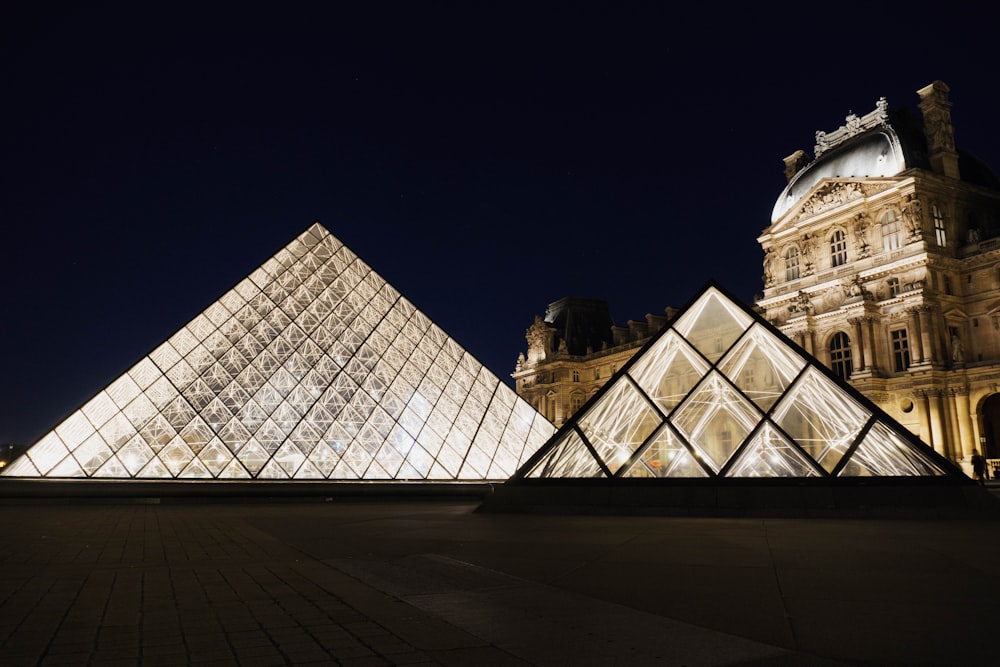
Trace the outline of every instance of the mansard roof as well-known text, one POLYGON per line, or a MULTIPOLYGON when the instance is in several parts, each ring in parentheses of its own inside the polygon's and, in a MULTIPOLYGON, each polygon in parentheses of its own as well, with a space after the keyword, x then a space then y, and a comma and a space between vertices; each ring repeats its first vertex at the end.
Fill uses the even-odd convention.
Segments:
MULTIPOLYGON (((874 178, 898 176, 911 169, 931 170, 923 123, 907 109, 889 109, 882 98, 874 111, 861 117, 849 114, 845 125, 830 133, 818 132, 814 160, 795 174, 778 197, 772 211, 771 219, 772 225, 805 198, 825 179, 874 178)), ((971 184, 1000 190, 1000 179, 982 162, 964 150, 957 148, 961 180, 971 184)))
POLYGON ((556 429, 322 226, 316 223, 57 426, 2 472, 9 477, 154 479, 505 480, 556 429))

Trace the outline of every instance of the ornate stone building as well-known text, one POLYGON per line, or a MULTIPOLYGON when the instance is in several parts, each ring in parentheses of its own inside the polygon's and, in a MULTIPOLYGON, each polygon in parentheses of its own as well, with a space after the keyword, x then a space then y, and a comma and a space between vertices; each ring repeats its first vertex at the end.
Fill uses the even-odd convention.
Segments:
POLYGON ((657 331, 662 328, 673 314, 675 309, 667 308, 664 315, 647 314, 645 321, 630 320, 625 326, 615 325, 604 300, 566 297, 549 305, 544 318, 538 315, 527 331, 528 353, 519 355, 513 376, 517 393, 557 426, 561 425, 588 399, 657 331))
POLYGON ((817 132, 813 160, 800 150, 785 159, 788 182, 774 206, 770 224, 758 238, 764 253, 764 292, 755 305, 766 318, 943 455, 965 463, 976 446, 991 459, 1000 459, 1000 183, 988 168, 955 145, 947 85, 938 81, 918 91, 921 115, 890 109, 883 98, 869 114, 847 116, 845 125, 832 132, 817 132))
MULTIPOLYGON (((975 446, 993 460, 1000 456, 1000 181, 985 165, 955 146, 947 85, 936 82, 918 91, 920 116, 906 110, 890 110, 884 98, 866 116, 849 115, 844 126, 832 132, 817 132, 813 160, 802 150, 785 158, 787 185, 775 203, 770 226, 758 238, 764 252, 764 293, 755 306, 768 320, 942 454, 964 464, 975 446)), ((514 375, 517 392, 557 425, 561 425, 670 318, 672 312, 614 327, 604 301, 565 299, 557 302, 527 330, 528 354, 519 357, 514 375)))

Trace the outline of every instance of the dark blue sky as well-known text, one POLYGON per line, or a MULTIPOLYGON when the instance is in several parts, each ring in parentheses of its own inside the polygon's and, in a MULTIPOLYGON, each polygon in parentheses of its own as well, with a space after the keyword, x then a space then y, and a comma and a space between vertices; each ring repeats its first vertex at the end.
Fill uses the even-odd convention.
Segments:
POLYGON ((718 3, 680 13, 657 3, 489 3, 324 3, 359 7, 332 9, 229 7, 96 3, 87 8, 40 2, 7 15, 0 30, 1 119, 0 254, 6 290, 0 313, 0 442, 32 443, 317 219, 500 377, 508 379, 532 318, 561 296, 605 297, 618 323, 685 302, 711 277, 748 301, 761 290, 758 236, 784 183, 782 158, 799 148, 812 149, 815 130, 839 127, 848 112, 867 113, 882 95, 894 106, 916 107, 916 90, 938 78, 951 85, 957 142, 998 168, 996 54, 990 21, 957 5, 960 16, 927 13, 918 3, 844 9, 752 8, 726 13, 718 3))

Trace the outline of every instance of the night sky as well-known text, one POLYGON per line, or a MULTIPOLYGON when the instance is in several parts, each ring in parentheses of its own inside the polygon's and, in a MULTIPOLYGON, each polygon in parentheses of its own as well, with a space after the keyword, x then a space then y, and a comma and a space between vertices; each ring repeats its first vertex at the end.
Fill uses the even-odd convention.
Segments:
POLYGON ((327 3, 345 8, 312 10, 291 4, 266 10, 146 3, 36 3, 6 13, 1 22, 0 270, 6 287, 0 313, 0 443, 31 444, 317 220, 496 374, 509 382, 527 328, 550 302, 568 295, 607 298, 617 323, 683 304, 711 277, 748 302, 761 290, 761 251, 756 241, 784 184, 782 158, 800 148, 811 151, 816 130, 835 130, 849 112, 867 113, 883 95, 892 106, 917 108, 916 90, 939 78, 951 86, 956 142, 999 169, 997 56, 994 22, 956 2, 957 18, 915 3, 827 5, 803 13, 802 3, 728 11, 721 3, 702 3, 704 10, 671 11, 665 3, 327 3))

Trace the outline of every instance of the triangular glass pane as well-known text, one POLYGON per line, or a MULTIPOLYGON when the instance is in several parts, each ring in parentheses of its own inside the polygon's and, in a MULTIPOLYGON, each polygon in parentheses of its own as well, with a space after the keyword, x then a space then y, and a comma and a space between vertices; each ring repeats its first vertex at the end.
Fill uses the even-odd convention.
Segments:
POLYGON ((855 449, 839 475, 845 477, 890 476, 936 476, 945 474, 943 470, 928 457, 919 451, 918 447, 882 423, 875 423, 855 449))
POLYGON ((178 476, 179 478, 186 479, 209 479, 213 477, 209 471, 198 459, 194 459, 178 476))
POLYGON ((153 458, 135 477, 142 478, 167 479, 174 477, 163 463, 157 458, 153 458))
POLYGON ((307 460, 299 468, 294 475, 294 479, 322 479, 326 476, 317 467, 307 460))
POLYGON ((810 367, 789 390, 773 411, 772 419, 781 429, 796 441, 798 445, 828 472, 832 472, 871 415, 842 389, 818 371, 810 367))
POLYGON ((686 342, 672 328, 659 338, 629 369, 629 374, 643 390, 659 407, 663 413, 667 414, 678 405, 709 369, 708 363, 686 342))
POLYGON ((113 455, 92 475, 96 478, 113 478, 126 476, 130 474, 123 464, 113 455))
POLYGON ((552 478, 578 478, 605 477, 605 474, 586 445, 575 430, 569 430, 555 443, 548 454, 541 459, 527 475, 529 477, 552 478))
POLYGON ((249 479, 250 475, 238 460, 234 459, 217 475, 221 479, 249 479))
POLYGON ((691 451, 668 425, 664 425, 638 459, 622 476, 636 478, 680 478, 707 477, 708 473, 698 461, 691 451))
MULTIPOLYGON (((27 456, 22 456, 17 458, 9 465, 3 471, 5 475, 13 477, 36 477, 41 475, 27 456)), ((84 474, 80 471, 81 476, 84 474)), ((69 456, 70 460, 73 457, 69 456)))
POLYGON ((725 352, 743 333, 753 321, 748 314, 714 288, 709 288, 678 319, 674 327, 691 344, 713 363, 719 359, 725 352))
MULTIPOLYGON (((85 477, 86 473, 72 456, 67 456, 64 460, 57 464, 47 475, 55 478, 68 478, 85 477)), ((25 460, 24 458, 19 460, 25 460)))
POLYGON ((802 452, 789 441, 782 433, 766 420, 759 430, 755 433, 727 473, 727 477, 810 477, 820 475, 814 463, 810 463, 802 452))
POLYGON ((615 473, 629 458, 662 423, 662 418, 650 405, 648 400, 625 376, 621 376, 609 390, 603 393, 577 422, 580 429, 611 472, 615 473))
POLYGON ((785 342, 781 341, 759 324, 754 324, 720 363, 718 367, 727 377, 763 411, 769 410, 806 365, 806 361, 785 342))
POLYGON ((672 423, 694 448, 695 452, 717 473, 760 420, 761 414, 747 399, 742 396, 716 371, 711 371, 672 416, 672 423))
POLYGON ((261 469, 257 476, 260 479, 287 479, 290 477, 285 470, 275 461, 271 460, 261 469))

